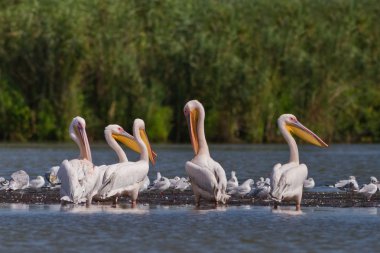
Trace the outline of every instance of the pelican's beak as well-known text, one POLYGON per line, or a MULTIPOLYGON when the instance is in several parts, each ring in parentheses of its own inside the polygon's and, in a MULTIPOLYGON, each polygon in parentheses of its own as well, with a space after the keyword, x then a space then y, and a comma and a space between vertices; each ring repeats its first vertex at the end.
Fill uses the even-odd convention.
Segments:
POLYGON ((195 155, 197 155, 199 151, 199 143, 198 138, 197 125, 198 121, 199 113, 196 109, 192 109, 189 114, 186 115, 186 118, 188 126, 190 138, 193 148, 195 155))
POLYGON ((146 146, 148 150, 149 158, 152 164, 155 165, 157 155, 151 148, 151 146, 147 135, 145 130, 144 129, 140 129, 140 135, 146 146))
MULTIPOLYGON (((113 138, 119 141, 134 151, 138 153, 142 153, 140 147, 135 138, 131 135, 124 131, 122 134, 112 134, 113 138)), ((142 128, 140 131, 140 135, 146 146, 148 150, 148 152, 149 158, 153 165, 155 164, 155 160, 157 156, 157 155, 151 148, 149 141, 145 132, 142 128)))
POLYGON ((321 147, 328 147, 328 145, 320 138, 314 133, 310 130, 304 126, 298 121, 294 121, 296 122, 288 123, 287 122, 286 127, 290 133, 292 133, 296 135, 302 139, 314 145, 321 147))
POLYGON ((80 125, 77 125, 74 129, 77 133, 78 136, 80 136, 80 143, 84 149, 85 154, 83 154, 83 157, 92 163, 92 158, 89 144, 85 128, 80 125))

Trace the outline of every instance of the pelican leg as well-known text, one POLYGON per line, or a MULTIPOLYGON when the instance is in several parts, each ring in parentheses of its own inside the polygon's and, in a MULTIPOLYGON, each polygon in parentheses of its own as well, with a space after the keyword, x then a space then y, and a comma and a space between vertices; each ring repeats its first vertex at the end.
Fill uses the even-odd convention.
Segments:
POLYGON ((138 194, 138 188, 134 190, 133 190, 130 195, 130 196, 132 199, 132 206, 130 207, 134 208, 136 207, 138 194))
POLYGON ((276 202, 274 202, 274 207, 273 208, 277 210, 278 208, 278 203, 276 202))
POLYGON ((91 196, 87 198, 86 203, 86 207, 90 207, 92 203, 92 196, 91 196))
POLYGON ((200 206, 200 195, 195 195, 195 206, 198 207, 200 206))
POLYGON ((300 211, 301 209, 301 204, 300 203, 296 203, 296 211, 300 211))
POLYGON ((118 196, 115 196, 113 200, 112 207, 116 207, 118 200, 118 196))

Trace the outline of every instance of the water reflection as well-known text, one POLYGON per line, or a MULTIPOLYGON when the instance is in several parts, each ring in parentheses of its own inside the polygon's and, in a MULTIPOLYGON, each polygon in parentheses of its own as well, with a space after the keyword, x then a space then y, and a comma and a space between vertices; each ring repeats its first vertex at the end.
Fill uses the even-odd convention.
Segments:
POLYGON ((130 205, 119 205, 115 207, 113 207, 109 205, 93 205, 86 207, 88 206, 80 205, 73 205, 69 204, 71 205, 67 205, 61 206, 60 210, 65 212, 79 214, 87 214, 102 213, 123 214, 148 214, 150 209, 149 205, 138 205, 134 208, 130 207, 130 205))

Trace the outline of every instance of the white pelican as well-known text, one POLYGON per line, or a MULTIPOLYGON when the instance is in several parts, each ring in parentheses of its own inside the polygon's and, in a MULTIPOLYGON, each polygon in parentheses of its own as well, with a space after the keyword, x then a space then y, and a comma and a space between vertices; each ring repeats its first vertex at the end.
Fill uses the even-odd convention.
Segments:
POLYGON ((303 187, 307 189, 310 189, 315 187, 315 182, 313 178, 309 178, 305 180, 304 183, 303 187))
POLYGON ((29 184, 29 187, 34 189, 38 189, 44 186, 45 185, 45 181, 43 177, 41 176, 37 176, 36 179, 31 180, 29 184))
POLYGON ((370 183, 368 184, 364 184, 362 188, 359 191, 359 193, 364 194, 362 195, 366 196, 368 201, 371 199, 372 195, 376 193, 378 189, 378 185, 377 187, 378 182, 376 178, 375 177, 371 177, 370 179, 370 183))
POLYGON ((66 160, 63 161, 57 173, 57 177, 61 180, 60 196, 62 201, 66 201, 76 203, 84 202, 86 199, 86 189, 92 189, 96 182, 97 176, 96 170, 92 162, 91 152, 90 149, 85 128, 86 124, 84 119, 78 116, 72 119, 69 129, 70 138, 78 145, 80 151, 80 155, 78 159, 66 160))
POLYGON ((147 176, 149 168, 149 159, 154 165, 156 154, 151 149, 148 138, 146 134, 144 121, 140 119, 135 119, 133 126, 133 137, 125 132, 121 134, 113 134, 113 137, 121 142, 133 150, 140 153, 140 160, 136 162, 126 162, 108 166, 104 173, 102 185, 98 191, 98 196, 103 199, 115 196, 114 203, 116 205, 118 196, 125 194, 130 196, 132 200, 132 207, 136 206, 136 200, 138 196, 138 193, 147 176))
POLYGON ((227 191, 229 191, 238 186, 239 184, 238 185, 238 180, 236 176, 236 172, 235 171, 231 171, 231 177, 227 182, 227 191))
POLYGON ((187 120, 191 141, 195 155, 195 156, 192 160, 187 162, 185 166, 187 174, 188 174, 195 197, 195 204, 199 206, 201 197, 208 200, 215 201, 216 206, 220 202, 224 203, 228 200, 230 196, 226 194, 227 181, 225 172, 221 165, 210 157, 209 149, 206 141, 204 128, 205 112, 201 103, 196 100, 192 100, 187 103, 184 108, 184 113, 187 120))
POLYGON ((24 189, 28 187, 29 185, 29 176, 24 170, 20 170, 15 172, 11 174, 11 179, 9 182, 9 189, 12 190, 24 189))
POLYGON ((232 188, 231 191, 228 192, 228 194, 233 195, 237 195, 241 197, 243 197, 249 193, 251 192, 251 186, 254 185, 254 180, 252 179, 248 179, 245 181, 239 186, 232 188))
MULTIPOLYGON (((299 211, 301 203, 304 182, 307 178, 308 170, 305 164, 299 164, 299 155, 297 145, 291 134, 292 133, 316 146, 325 147, 329 146, 324 142, 315 134, 299 122, 294 115, 288 114, 283 114, 278 119, 278 126, 290 149, 290 158, 289 163, 282 165, 278 163, 273 167, 271 178, 271 195, 274 200, 279 202, 284 201, 296 201, 296 210, 299 211)), ((275 208, 277 208, 277 203, 275 203, 275 208)))

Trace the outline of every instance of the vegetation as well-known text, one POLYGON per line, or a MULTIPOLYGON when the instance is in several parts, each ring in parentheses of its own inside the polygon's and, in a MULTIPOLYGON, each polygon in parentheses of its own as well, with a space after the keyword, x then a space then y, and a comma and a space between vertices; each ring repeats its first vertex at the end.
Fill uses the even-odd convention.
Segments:
POLYGON ((4 141, 52 141, 68 139, 67 128, 73 116, 80 115, 86 119, 89 137, 103 140, 103 128, 110 123, 117 123, 130 130, 134 118, 139 117, 146 121, 147 131, 153 141, 188 141, 187 125, 183 115, 183 106, 189 99, 198 99, 204 104, 206 111, 206 133, 210 141, 231 142, 241 141, 262 143, 280 141, 275 119, 282 113, 292 112, 307 126, 329 142, 380 142, 380 3, 376 0, 271 0, 193 0, 189 1, 175 0, 0 0, 0 139, 4 141))

